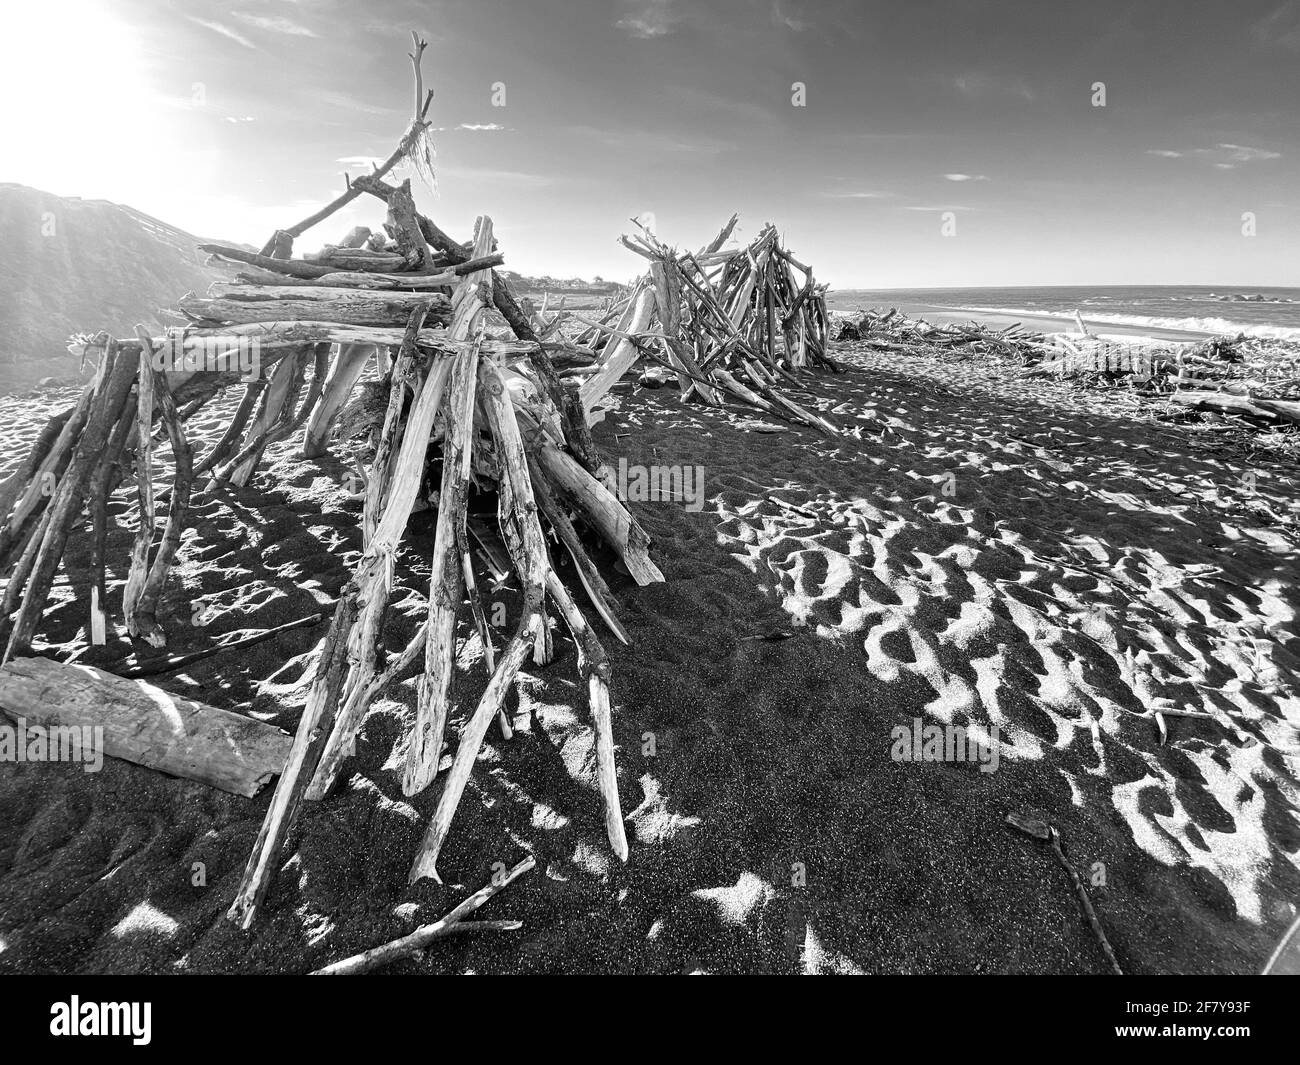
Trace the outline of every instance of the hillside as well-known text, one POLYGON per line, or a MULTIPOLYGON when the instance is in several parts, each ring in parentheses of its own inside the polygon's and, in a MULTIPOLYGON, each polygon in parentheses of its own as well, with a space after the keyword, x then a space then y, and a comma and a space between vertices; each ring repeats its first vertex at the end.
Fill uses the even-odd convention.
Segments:
POLYGON ((214 280, 230 276, 223 267, 207 267, 195 247, 202 239, 126 206, 103 201, 60 197, 18 184, 0 183, 0 244, 6 251, 0 259, 0 392, 31 385, 40 378, 76 376, 78 367, 65 350, 69 334, 103 329, 128 336, 138 321, 155 326, 177 323, 158 314, 188 291, 202 291, 214 280))

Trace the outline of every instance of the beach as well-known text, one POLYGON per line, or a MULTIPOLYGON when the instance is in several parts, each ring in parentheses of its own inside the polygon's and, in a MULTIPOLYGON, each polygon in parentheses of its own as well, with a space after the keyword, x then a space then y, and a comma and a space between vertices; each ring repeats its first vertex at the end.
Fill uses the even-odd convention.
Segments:
POLYGON ((827 296, 831 309, 846 312, 861 308, 897 308, 906 315, 936 324, 978 321, 994 329, 1019 324, 1026 330, 1050 334, 1076 331, 1075 310, 1091 333, 1135 340, 1196 341, 1217 335, 1243 335, 1300 341, 1300 290, 1291 288, 1180 286, 1111 286, 1105 285, 942 289, 833 289, 827 296))
MULTIPOLYGON (((629 972, 1102 973, 1107 964, 1050 849, 1007 828, 1009 812, 1052 823, 1127 973, 1254 973, 1295 915, 1300 891, 1300 760, 1294 464, 1193 446, 1186 429, 1067 382, 1022 379, 998 364, 833 344, 845 373, 808 375, 799 402, 848 431, 836 439, 762 416, 683 405, 674 389, 622 388, 594 438, 611 463, 703 467, 703 506, 667 499, 632 503, 667 581, 639 588, 600 555, 632 646, 610 642, 619 786, 631 854, 622 866, 605 845, 592 735, 572 668, 574 645, 557 629, 555 663, 525 668, 507 706, 515 737, 490 732, 440 864, 444 881, 407 886, 407 872, 440 786, 410 800, 401 793, 402 744, 416 711, 413 678, 374 703, 336 794, 307 806, 254 936, 239 932, 224 918, 270 798, 243 799, 109 758, 98 774, 70 765, 5 765, 0 777, 0 973, 305 972, 428 923, 528 853, 538 865, 482 910, 483 918, 522 920, 520 932, 447 938, 393 972, 629 972), (924 725, 959 726, 997 749, 993 762, 899 758, 898 734, 924 725), (1171 706, 1163 744, 1153 710, 1171 706)), ((330 608, 360 554, 359 512, 340 451, 306 462, 292 440, 273 446, 250 488, 201 495, 158 615, 177 654, 330 608)), ((201 661, 152 682, 293 732, 304 706, 320 627, 201 661)), ((86 643, 83 581, 90 537, 79 533, 43 625, 43 655, 108 664, 131 652, 120 629, 93 652, 86 643)), ((384 643, 401 648, 424 615, 434 518, 413 517, 399 559, 384 643)), ((76 399, 69 388, 0 398, 4 477, 50 413, 76 399)), ((459 623, 453 731, 484 687, 483 644, 466 616, 459 623)), ((131 491, 110 503, 110 599, 119 596, 135 520, 131 491)), ((204 408, 189 428, 205 446, 221 435, 237 397, 204 408)), ((518 588, 492 592, 516 617, 518 588)))

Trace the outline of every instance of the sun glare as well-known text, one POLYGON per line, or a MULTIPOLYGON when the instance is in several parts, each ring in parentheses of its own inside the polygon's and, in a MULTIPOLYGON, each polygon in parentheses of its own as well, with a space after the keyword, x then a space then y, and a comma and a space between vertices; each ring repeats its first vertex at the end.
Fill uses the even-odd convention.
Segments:
POLYGON ((6 4, 0 19, 4 43, 0 63, 0 180, 21 182, 56 192, 99 195, 110 188, 104 176, 111 169, 147 165, 134 154, 157 129, 159 103, 151 87, 139 35, 101 0, 53 0, 37 4, 6 4))

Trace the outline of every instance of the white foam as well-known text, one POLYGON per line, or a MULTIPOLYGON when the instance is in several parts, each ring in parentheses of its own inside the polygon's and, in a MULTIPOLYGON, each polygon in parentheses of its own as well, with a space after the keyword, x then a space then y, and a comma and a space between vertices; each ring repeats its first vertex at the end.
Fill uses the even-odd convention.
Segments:
MULTIPOLYGON (((1085 316, 1085 322, 1097 322, 1146 328, 1199 332, 1211 335, 1227 334, 1272 339, 1300 340, 1300 327, 1257 325, 1236 322, 1219 317, 1181 318, 1090 312, 1085 316)), ((1074 318, 1072 314, 1056 311, 998 307, 958 306, 943 309, 967 312, 1058 319, 1068 322, 1074 318)))

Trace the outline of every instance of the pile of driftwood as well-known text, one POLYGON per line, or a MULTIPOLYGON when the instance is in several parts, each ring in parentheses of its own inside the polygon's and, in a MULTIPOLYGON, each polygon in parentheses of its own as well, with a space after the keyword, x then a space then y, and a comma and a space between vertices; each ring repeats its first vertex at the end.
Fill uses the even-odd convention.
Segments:
POLYGON ((621 300, 615 301, 598 320, 570 315, 582 329, 567 348, 577 365, 566 372, 582 379, 580 390, 583 408, 591 417, 608 391, 640 360, 663 368, 666 377, 679 385, 683 397, 718 407, 737 402, 835 436, 839 432, 831 423, 789 399, 787 391, 804 387, 796 374, 815 367, 839 370, 826 351, 829 322, 825 301, 826 286, 817 284, 812 271, 781 247, 775 227, 768 224, 749 246, 724 250, 738 222, 734 215, 711 242, 693 254, 669 248, 646 229, 621 239, 624 245, 649 261, 649 270, 621 300))
POLYGON ((887 312, 869 311, 835 317, 835 340, 860 343, 870 349, 931 354, 938 351, 959 359, 1004 360, 1021 366, 1026 376, 1050 376, 1126 386, 1183 409, 1238 416, 1265 424, 1300 424, 1300 373, 1297 369, 1297 346, 1269 339, 1221 336, 1194 343, 1169 341, 1121 342, 1091 335, 1081 321, 1078 333, 1043 334, 1027 331, 1017 324, 998 330, 976 323, 937 325, 909 318, 893 309, 887 312))
POLYGON ((0 673, 27 659, 68 541, 88 511, 93 546, 86 621, 92 644, 103 645, 117 616, 131 637, 166 647, 157 609, 197 494, 248 485, 269 446, 300 432, 304 456, 321 455, 355 393, 368 389, 361 560, 339 597, 311 668, 310 696, 229 916, 246 929, 256 917, 304 800, 324 799, 338 779, 370 704, 393 683, 419 670, 417 711, 401 781, 408 796, 426 790, 438 774, 453 702, 456 621, 465 612, 482 642, 489 681, 466 721, 410 879, 431 876, 488 729, 494 721, 510 737, 503 702, 526 658, 543 665, 554 657, 549 612, 557 614, 573 639, 594 730, 598 778, 610 847, 624 861, 628 852, 616 782, 607 656, 580 600, 620 642, 628 642, 609 589, 591 557, 593 543, 608 544, 638 585, 664 580, 649 554, 649 538, 616 494, 589 430, 609 389, 641 359, 670 366, 686 395, 720 405, 724 396, 834 433, 834 427, 781 395, 806 367, 827 363, 824 288, 780 246, 770 226, 746 249, 722 251, 735 219, 700 253, 677 255, 646 234, 627 243, 652 261, 648 276, 570 339, 560 333, 561 318, 522 304, 495 267, 503 262, 490 217, 479 218, 472 242, 458 243, 417 210, 409 182, 389 183, 385 175, 404 158, 427 170, 431 153, 419 38, 415 41, 416 114, 391 159, 312 216, 273 235, 261 252, 208 244, 206 251, 247 267, 235 280, 179 302, 188 324, 156 337, 141 326, 130 340, 101 335, 75 337, 71 350, 97 362, 98 371, 74 407, 51 418, 21 468, 0 488, 0 673), (410 513, 426 499, 438 506, 426 620, 408 646, 390 651, 380 641, 399 547, 410 513), (119 609, 112 612, 106 582, 107 500, 133 478, 139 522, 119 609), (359 228, 314 256, 293 257, 295 238, 363 194, 381 202, 387 212, 382 232, 359 228), (496 579, 514 576, 522 593, 520 613, 505 647, 496 647, 477 589, 474 558, 493 558, 496 579), (231 387, 244 391, 221 439, 202 454, 186 432, 187 421, 231 387), (470 497, 496 501, 499 530, 469 518, 470 497), (381 369, 380 385, 359 382, 371 357, 381 369), (573 588, 561 579, 552 550, 572 564, 573 588), (436 470, 437 495, 425 486, 436 470))
POLYGON ((1042 359, 1048 340, 1041 334, 1025 330, 1018 323, 997 331, 977 323, 935 325, 923 320, 909 318, 895 309, 886 312, 868 311, 836 316, 833 332, 835 340, 843 342, 862 342, 871 350, 933 352, 938 349, 962 358, 1008 358, 1027 366, 1042 359))

